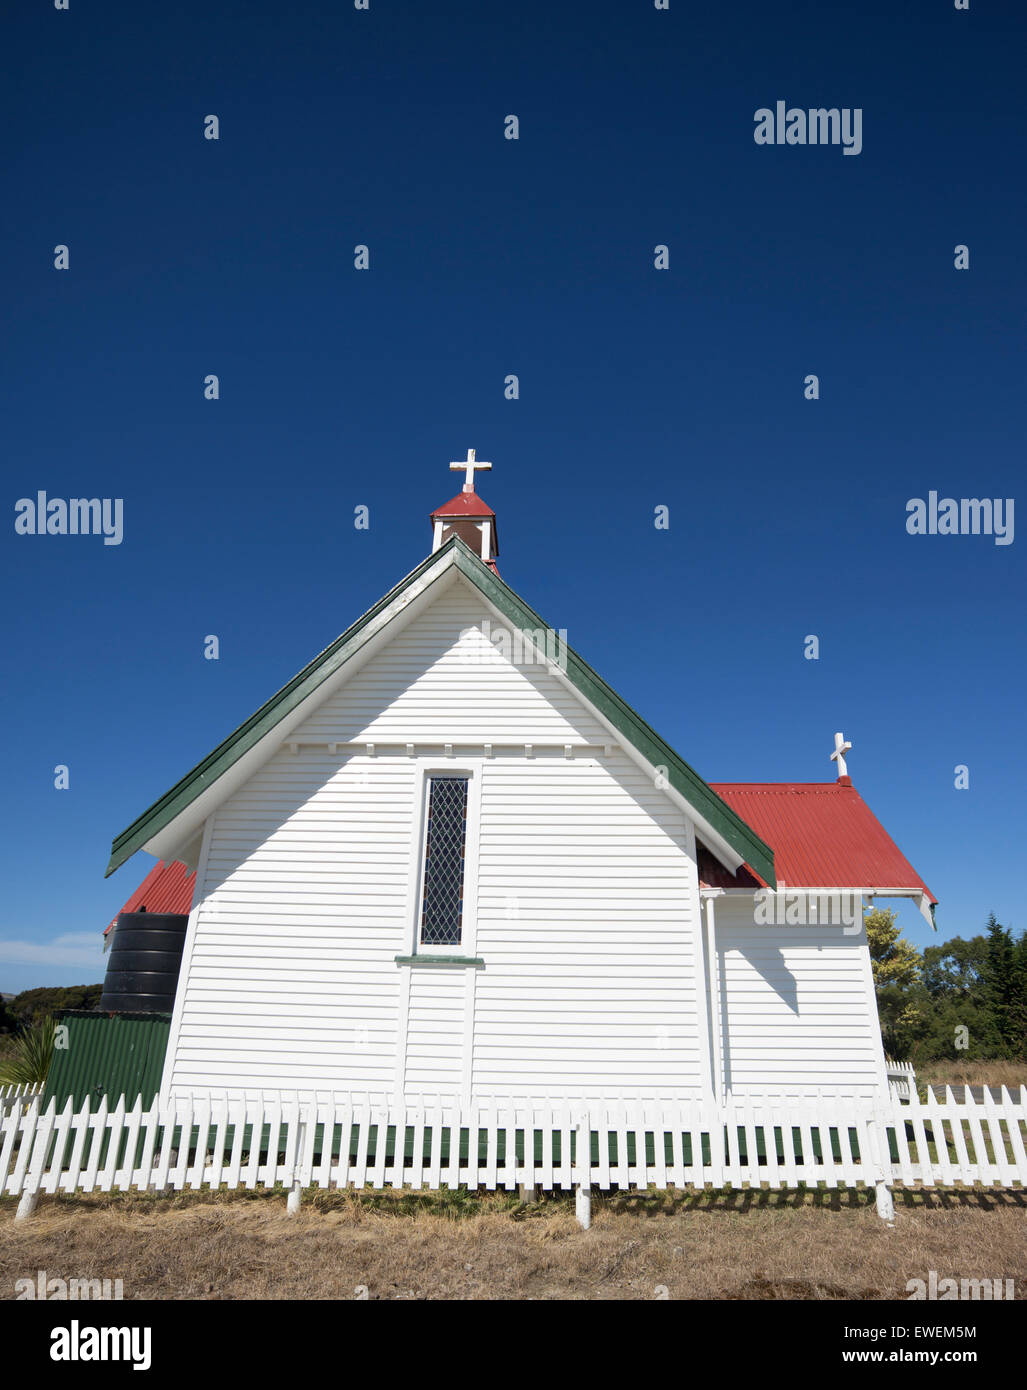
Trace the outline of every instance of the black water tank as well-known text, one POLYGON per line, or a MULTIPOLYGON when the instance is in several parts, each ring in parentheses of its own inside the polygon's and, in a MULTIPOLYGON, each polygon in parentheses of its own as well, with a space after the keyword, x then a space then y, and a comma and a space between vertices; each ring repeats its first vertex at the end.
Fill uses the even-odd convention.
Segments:
POLYGON ((171 1013, 173 1009, 188 917, 184 914, 169 914, 142 912, 124 912, 119 914, 114 932, 99 1010, 108 1012, 171 1013))

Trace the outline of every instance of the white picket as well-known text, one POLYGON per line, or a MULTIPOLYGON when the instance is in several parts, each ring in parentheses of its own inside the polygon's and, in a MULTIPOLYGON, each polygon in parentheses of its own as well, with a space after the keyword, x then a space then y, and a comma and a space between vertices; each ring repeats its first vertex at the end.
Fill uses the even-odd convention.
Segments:
POLYGON ((159 1125, 159 1097, 155 1094, 149 1110, 141 1116, 141 1131, 143 1135, 143 1143, 139 1166, 132 1177, 138 1191, 146 1191, 151 1187, 153 1179, 153 1157, 159 1125))
POLYGON ((933 1089, 928 1086, 926 1102, 922 1103, 915 1097, 911 1100, 909 1108, 911 1122, 913 1126, 920 1172, 920 1181, 926 1187, 933 1187, 939 1174, 943 1185, 948 1186, 952 1184, 952 1169, 948 1152, 948 1143, 944 1125, 944 1111, 933 1089), (935 1157, 931 1158, 927 1133, 928 1123, 935 1148, 935 1157))
POLYGON ((782 1136, 783 1174, 783 1185, 790 1188, 796 1186, 800 1180, 795 1157, 793 1127, 792 1122, 793 1118, 792 1107, 786 1104, 781 1107, 780 1116, 780 1127, 782 1136))
POLYGON ((316 1138, 317 1116, 316 1096, 315 1103, 308 1108, 306 1121, 301 1130, 302 1144, 298 1159, 298 1178, 301 1188, 307 1188, 312 1184, 316 1138))
POLYGON ((3 1116, 3 1141, 0 1145, 0 1195, 6 1190, 13 1191, 17 1190, 12 1186, 14 1176, 12 1170, 16 1145, 19 1137, 21 1117, 26 1104, 21 1097, 14 1097, 3 1116), (7 1180, 10 1172, 11 1178, 7 1180))
POLYGON ((523 1167, 520 1177, 521 1182, 529 1188, 533 1188, 535 1180, 534 1157, 535 1109, 529 1100, 525 1107, 523 1119, 524 1150, 523 1155, 523 1167))
POLYGON ((367 1185, 374 1189, 382 1189, 385 1184, 385 1172, 387 1160, 387 1142, 389 1119, 387 1108, 370 1107, 368 1113, 368 1127, 375 1126, 375 1142, 373 1162, 371 1164, 367 1185))
POLYGON ((366 1109, 355 1110, 353 1118, 357 1128, 357 1143, 352 1170, 352 1182, 354 1187, 361 1188, 367 1185, 366 1181, 370 1133, 371 1118, 366 1109))
MULTIPOLYGON (((475 1191, 479 1185, 479 1109, 477 1105, 473 1104, 468 1107, 466 1115, 466 1125, 468 1132, 468 1153, 465 1179, 468 1190, 475 1191)), ((396 1185, 402 1185, 402 1173, 396 1185)))
POLYGON ((964 1087, 964 1102, 967 1112, 967 1121, 976 1156, 978 1175, 981 1182, 989 1185, 997 1180, 998 1169, 989 1158, 982 1125, 982 1107, 972 1096, 970 1086, 964 1087))
POLYGON ((507 1190, 512 1191, 517 1187, 517 1174, 516 1141, 517 1123, 516 1108, 512 1102, 508 1102, 501 1117, 501 1125, 504 1130, 505 1142, 505 1151, 502 1175, 502 1182, 507 1190))
MULTIPOLYGON (((955 1101, 951 1087, 946 1086, 946 1108, 952 1112, 951 1125, 954 1146, 957 1154, 960 1178, 963 1182, 974 1183, 978 1176, 976 1164, 971 1160, 967 1147, 963 1122, 965 1111, 963 1106, 955 1101)), ((964 1097, 969 1094, 968 1088, 964 1088, 964 1097)))
MULTIPOLYGON (((282 1118, 282 1100, 279 1092, 272 1099, 268 1108, 268 1120, 269 1132, 266 1162, 258 1169, 258 1184, 269 1188, 274 1186, 279 1177, 278 1154, 281 1142, 282 1118)), ((263 1123, 260 1127, 262 1139, 263 1123)))
MULTIPOLYGON (((56 1192, 60 1182, 64 1152, 72 1132, 74 1114, 72 1097, 69 1095, 62 1110, 55 1123, 53 1155, 51 1162, 41 1181, 40 1190, 50 1194, 56 1192)), ((2 1176, 0 1177, 0 1192, 3 1188, 2 1176)))
POLYGON ((106 1123, 108 1111, 107 1097, 103 1096, 97 1111, 89 1116, 87 1127, 89 1131, 88 1144, 88 1156, 85 1160, 85 1171, 83 1179, 83 1191, 95 1191, 100 1163, 104 1137, 106 1133, 106 1123))
POLYGON ((486 1107, 484 1121, 486 1129, 486 1159, 482 1181, 488 1191, 497 1191, 503 1184, 503 1173, 500 1161, 500 1150, 501 1138, 505 1132, 499 1104, 494 1097, 489 1097, 486 1107))
MULTIPOLYGON (((224 1164, 227 1131, 229 1123, 229 1099, 226 1093, 219 1100, 211 1097, 205 1111, 207 1118, 207 1134, 212 1131, 210 1164, 205 1166, 205 1177, 210 1191, 217 1191, 221 1186, 224 1164)), ((238 1185, 238 1173, 235 1182, 229 1181, 230 1188, 238 1185)))
POLYGON ((448 1133, 449 1147, 448 1163, 445 1169, 445 1185, 452 1191, 460 1187, 460 1113, 456 1106, 451 1104, 444 1113, 443 1126, 448 1133))
POLYGON ((780 1169, 777 1153, 776 1129, 778 1125, 778 1113, 775 1107, 760 1106, 760 1126, 763 1132, 764 1140, 765 1164, 761 1178, 771 1189, 781 1186, 779 1177, 780 1169))
POLYGON ((38 1117, 33 1140, 31 1162, 27 1170, 22 1190, 36 1193, 41 1186, 50 1138, 56 1121, 56 1101, 52 1099, 43 1114, 38 1117))
POLYGON ((17 1124, 20 1130, 20 1142, 11 1180, 10 1191, 19 1195, 23 1190, 33 1146, 40 1106, 39 1095, 33 1097, 27 1109, 19 1111, 17 1124))
POLYGON ((312 1180, 320 1187, 327 1189, 331 1186, 332 1156, 335 1122, 335 1108, 331 1094, 322 1107, 319 1104, 314 1121, 322 1126, 322 1140, 321 1159, 312 1180))
POLYGON ((822 1180, 828 1189, 838 1187, 838 1168, 834 1161, 831 1143, 830 1125, 818 1103, 818 1108, 814 1118, 812 1129, 813 1135, 820 1147, 821 1161, 818 1167, 818 1182, 822 1180))
MULTIPOLYGON (((109 1116, 107 1122, 107 1151, 99 1181, 100 1191, 111 1192, 114 1183, 118 1154, 124 1125, 125 1109, 125 1098, 123 1093, 119 1098, 114 1110, 109 1116)), ((104 1136, 102 1132, 100 1137, 101 1143, 104 1136)))
MULTIPOLYGON (((419 1190, 423 1185, 424 1159, 424 1148, 426 1124, 426 1115, 423 1107, 417 1106, 412 1111, 409 1120, 412 1132, 412 1160, 408 1178, 408 1185, 419 1190)), ((494 1156, 493 1158, 493 1174, 494 1172, 494 1156)))
POLYGON ((211 1096, 202 1096, 196 1110, 195 1124, 197 1129, 197 1137, 193 1164, 189 1166, 187 1157, 186 1184, 194 1190, 199 1190, 208 1174, 206 1160, 212 1112, 212 1103, 211 1096))
POLYGON ((250 1128, 250 1146, 242 1180, 246 1190, 254 1190, 259 1183, 260 1158, 265 1110, 263 1093, 261 1092, 255 1105, 246 1101, 242 1107, 242 1120, 243 1130, 248 1124, 250 1128))
POLYGON ((591 1134, 594 1129, 597 1135, 597 1164, 591 1169, 592 1183, 604 1190, 608 1189, 612 1186, 610 1166, 610 1143, 609 1112, 605 1104, 599 1104, 594 1106, 590 1104, 588 1112, 589 1118, 589 1143, 588 1160, 590 1164, 591 1148, 591 1134))
MULTIPOLYGON (((124 1156, 117 1180, 117 1186, 120 1191, 129 1191, 132 1185, 135 1166, 135 1157, 143 1116, 142 1099, 140 1095, 135 1097, 131 1110, 126 1113, 124 1131, 125 1135, 124 1156)), ((61 1160, 55 1151, 58 1164, 61 1160)))
MULTIPOLYGON (((1027 1123, 1027 1088, 1021 1088, 1019 1103, 1014 1102, 1009 1091, 1004 1085, 1001 1089, 1002 1106, 1006 1119, 1010 1146, 1016 1171, 1021 1183, 1027 1183, 1027 1152, 1020 1126, 1027 1123)), ((2 1180, 2 1171, 0 1171, 0 1180, 2 1180)))
POLYGON ((812 1117, 804 1106, 799 1112, 799 1120, 800 1146, 802 1154, 802 1162, 803 1180, 811 1187, 816 1187, 818 1183, 818 1176, 815 1150, 813 1142, 813 1132, 814 1126, 812 1117))
POLYGON ((990 1087, 986 1086, 983 1095, 984 1123, 987 1130, 987 1138, 990 1142, 994 1157, 992 1162, 993 1180, 1003 1187, 1012 1187, 1014 1179, 1014 1173, 1008 1157, 1006 1143, 1002 1128, 1002 1116, 996 1104, 990 1087))
POLYGON ((88 1096, 73 1119, 75 1137, 67 1171, 62 1177, 60 1186, 63 1191, 68 1192, 79 1190, 92 1190, 85 1186, 82 1179, 82 1166, 84 1161, 85 1147, 91 1135, 89 1120, 90 1110, 90 1102, 88 1096))
POLYGON ((616 1159, 611 1160, 610 1185, 625 1189, 630 1185, 628 1166, 627 1135, 628 1131, 627 1110, 626 1103, 622 1099, 612 1103, 609 1112, 609 1124, 616 1141, 616 1159))
MULTIPOLYGON (((902 1182, 907 1186, 912 1186, 915 1180, 909 1141, 906 1129, 906 1123, 912 1119, 918 1152, 920 1153, 921 1140, 916 1137, 918 1133, 916 1122, 919 1118, 920 1129, 923 1129, 923 1122, 919 1114, 919 1105, 914 1096, 909 1107, 904 1107, 902 1115, 896 1114, 894 1128, 895 1139, 898 1155, 897 1165, 902 1182)), ((922 1151, 926 1152, 926 1142, 922 1151)))

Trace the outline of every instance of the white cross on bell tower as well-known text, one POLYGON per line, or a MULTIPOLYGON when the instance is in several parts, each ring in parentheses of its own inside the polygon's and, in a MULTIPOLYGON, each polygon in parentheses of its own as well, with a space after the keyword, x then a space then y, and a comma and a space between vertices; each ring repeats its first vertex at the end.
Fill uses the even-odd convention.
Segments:
POLYGON ((451 462, 450 467, 451 471, 465 470, 466 474, 462 492, 474 492, 474 474, 476 470, 491 470, 492 466, 491 462, 477 461, 475 448, 468 448, 467 460, 451 462))
POLYGON ((837 762, 837 771, 839 780, 847 775, 847 767, 844 755, 853 748, 851 742, 845 741, 842 732, 836 732, 834 736, 835 744, 835 750, 830 756, 832 760, 837 762))

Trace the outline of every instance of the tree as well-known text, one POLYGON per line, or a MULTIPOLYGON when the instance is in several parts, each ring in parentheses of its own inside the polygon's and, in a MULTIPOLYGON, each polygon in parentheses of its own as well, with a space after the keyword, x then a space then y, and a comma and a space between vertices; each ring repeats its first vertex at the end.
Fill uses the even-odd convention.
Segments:
POLYGON ((987 940, 982 934, 966 940, 958 936, 942 945, 926 947, 923 952, 923 983, 926 991, 934 1000, 961 1000, 975 997, 980 989, 987 953, 987 940))
POLYGON ((901 936, 894 910, 875 908, 864 914, 883 1041, 886 1051, 899 1060, 906 1056, 924 1019, 924 1007, 918 995, 923 963, 917 949, 901 936))
POLYGON ((18 1027, 29 1027, 44 1015, 58 1014, 66 1010, 96 1010, 103 990, 101 984, 65 987, 42 987, 21 992, 7 1005, 18 1027))
POLYGON ((982 973, 982 1003, 992 1029, 1001 1044, 1003 1055, 1010 1056, 1018 1055, 1020 1039, 1017 1034, 1014 1006, 1017 989, 1015 973, 1017 951, 1009 930, 1001 925, 991 912, 987 924, 987 944, 982 973))
POLYGON ((1015 945, 1013 955, 1012 987, 1010 997, 1010 1012, 1011 1030, 1016 1057, 1027 1059, 1027 931, 1024 931, 1015 945))

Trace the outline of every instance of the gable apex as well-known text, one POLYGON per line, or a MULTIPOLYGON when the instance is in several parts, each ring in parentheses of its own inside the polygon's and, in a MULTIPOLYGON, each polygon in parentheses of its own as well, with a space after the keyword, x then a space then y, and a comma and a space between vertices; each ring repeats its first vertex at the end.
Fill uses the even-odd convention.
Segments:
MULTIPOLYGON (((252 764, 274 731, 283 741, 313 706, 312 699, 325 682, 384 632, 414 600, 455 569, 515 630, 530 634, 552 629, 462 540, 455 535, 407 576, 295 676, 114 840, 106 873, 111 874, 140 848, 165 856, 196 833, 196 827, 231 790, 227 782, 215 793, 214 786, 245 759, 252 764)), ((719 840, 771 886, 775 886, 773 851, 709 785, 589 666, 566 645, 563 676, 580 697, 651 768, 664 770, 669 789, 686 804, 702 830, 719 840)))

